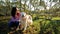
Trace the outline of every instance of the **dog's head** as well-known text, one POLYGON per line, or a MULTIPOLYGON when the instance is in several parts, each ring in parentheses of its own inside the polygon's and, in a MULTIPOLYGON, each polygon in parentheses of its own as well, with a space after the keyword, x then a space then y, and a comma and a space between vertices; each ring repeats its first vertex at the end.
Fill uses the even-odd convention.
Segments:
POLYGON ((21 12, 21 16, 24 17, 26 16, 26 13, 25 12, 21 12))

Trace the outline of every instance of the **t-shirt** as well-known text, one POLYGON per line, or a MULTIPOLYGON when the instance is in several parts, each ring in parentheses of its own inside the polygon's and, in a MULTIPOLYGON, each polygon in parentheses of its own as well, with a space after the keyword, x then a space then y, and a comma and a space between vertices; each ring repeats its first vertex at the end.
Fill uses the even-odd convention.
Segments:
POLYGON ((16 26, 16 28, 19 24, 19 19, 17 19, 13 17, 12 17, 8 24, 9 27, 13 27, 16 26))
POLYGON ((8 24, 9 27, 13 27, 16 26, 16 28, 19 24, 20 17, 20 13, 17 13, 15 17, 11 17, 11 19, 8 24))

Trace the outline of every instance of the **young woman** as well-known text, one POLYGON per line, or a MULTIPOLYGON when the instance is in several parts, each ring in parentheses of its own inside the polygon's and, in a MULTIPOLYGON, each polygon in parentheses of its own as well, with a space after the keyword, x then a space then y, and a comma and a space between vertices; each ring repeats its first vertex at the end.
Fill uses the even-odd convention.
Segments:
POLYGON ((13 7, 11 13, 11 19, 9 23, 8 24, 9 28, 12 30, 16 30, 19 25, 20 13, 19 9, 15 7, 13 7))

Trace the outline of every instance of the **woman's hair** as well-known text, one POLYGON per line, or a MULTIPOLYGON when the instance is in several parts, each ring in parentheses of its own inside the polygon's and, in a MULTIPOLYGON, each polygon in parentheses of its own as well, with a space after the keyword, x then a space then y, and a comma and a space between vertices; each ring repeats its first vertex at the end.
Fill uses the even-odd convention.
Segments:
POLYGON ((14 17, 15 17, 16 11, 16 7, 12 7, 11 15, 14 17))

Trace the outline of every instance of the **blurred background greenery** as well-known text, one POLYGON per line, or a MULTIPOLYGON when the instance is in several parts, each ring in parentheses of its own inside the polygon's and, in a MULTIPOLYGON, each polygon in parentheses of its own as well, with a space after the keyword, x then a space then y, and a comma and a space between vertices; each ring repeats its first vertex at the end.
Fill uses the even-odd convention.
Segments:
POLYGON ((15 6, 19 8, 21 12, 25 12, 31 15, 33 19, 33 25, 28 28, 27 29, 24 33, 25 34, 60 34, 60 0, 0 0, 0 34, 7 34, 9 32, 8 27, 8 23, 11 17, 11 16, 10 12, 11 14, 11 9, 14 5, 15 6))

